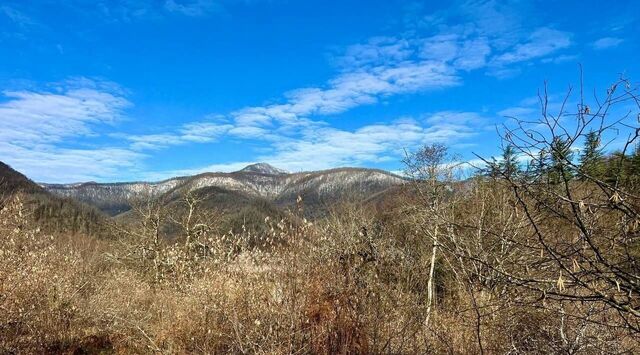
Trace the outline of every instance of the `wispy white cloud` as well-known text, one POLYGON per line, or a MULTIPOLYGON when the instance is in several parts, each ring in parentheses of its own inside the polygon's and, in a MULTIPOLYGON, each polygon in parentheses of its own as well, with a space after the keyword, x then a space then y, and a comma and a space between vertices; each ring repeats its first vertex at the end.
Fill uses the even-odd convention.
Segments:
POLYGON ((324 169, 339 166, 357 166, 388 161, 398 161, 402 156, 405 148, 412 149, 419 145, 434 142, 455 142, 475 135, 478 130, 473 128, 485 121, 481 116, 475 113, 451 112, 442 112, 431 115, 427 119, 419 121, 413 120, 402 120, 386 124, 380 124, 368 125, 352 131, 329 128, 307 132, 299 139, 288 140, 274 145, 275 153, 268 155, 263 155, 261 159, 272 163, 276 166, 292 171, 324 169))
MULTIPOLYGON (((321 123, 308 117, 335 115, 359 106, 377 103, 382 98, 419 91, 441 89, 462 85, 462 72, 485 68, 495 73, 500 70, 504 73, 516 70, 511 65, 535 59, 547 57, 571 45, 571 34, 549 28, 539 28, 531 33, 522 43, 517 43, 500 53, 494 53, 496 33, 485 29, 481 31, 477 29, 460 33, 442 32, 434 35, 423 37, 415 35, 406 38, 384 37, 375 37, 363 43, 347 47, 337 61, 341 72, 324 86, 303 88, 291 91, 284 95, 285 102, 263 106, 248 107, 231 113, 233 128, 228 133, 242 132, 239 136, 252 137, 274 135, 279 136, 277 131, 283 127, 295 127, 302 128, 321 123)), ((504 23, 504 28, 514 28, 510 24, 504 23)))
POLYGON ((553 57, 545 58, 540 61, 543 63, 552 63, 557 64, 571 62, 576 62, 580 57, 579 55, 575 54, 562 54, 564 55, 560 55, 553 57))
POLYGON ((107 22, 131 22, 145 20, 162 20, 174 15, 192 17, 205 17, 214 14, 224 13, 225 7, 228 3, 237 0, 107 0, 85 1, 59 0, 56 4, 66 10, 71 10, 71 13, 107 22))
POLYGON ((166 148, 173 145, 179 145, 185 143, 180 136, 172 134, 146 134, 142 135, 119 135, 130 142, 130 148, 134 150, 154 150, 166 148))
POLYGON ((460 79, 452 68, 442 63, 431 60, 405 61, 395 64, 381 65, 365 68, 355 68, 351 71, 343 73, 328 82, 325 87, 311 87, 294 90, 285 94, 286 103, 258 107, 250 107, 231 113, 238 123, 245 125, 268 125, 275 121, 285 124, 295 124, 298 119, 314 115, 328 115, 341 113, 358 106, 375 103, 380 97, 424 90, 445 88, 455 86, 459 84, 460 79))
MULTIPOLYGON (((304 171, 333 168, 339 166, 363 166, 390 161, 400 161, 406 149, 411 150, 422 144, 437 142, 444 142, 454 144, 476 135, 489 124, 490 119, 478 113, 472 112, 443 111, 431 114, 421 119, 400 119, 393 122, 367 125, 353 130, 345 130, 329 127, 303 129, 298 137, 280 136, 272 142, 266 153, 257 156, 255 161, 265 162, 290 171, 304 171)), ((254 161, 244 161, 225 164, 207 165, 193 168, 150 173, 144 176, 157 180, 179 175, 190 175, 204 172, 219 171, 235 171, 254 161)))
POLYGON ((371 65, 379 65, 383 63, 398 63, 411 57, 414 51, 409 41, 392 37, 373 37, 365 43, 349 46, 337 59, 337 63, 342 66, 347 68, 364 67, 371 65))
POLYGON ((492 52, 487 37, 464 37, 457 34, 439 34, 422 40, 423 42, 420 51, 421 57, 440 61, 448 63, 455 69, 472 70, 481 68, 485 66, 487 56, 492 52))
POLYGON ((195 123, 186 124, 180 131, 182 140, 189 142, 205 143, 213 141, 234 127, 228 124, 220 124, 212 122, 193 122, 195 123))
POLYGON ((418 15, 414 14, 414 25, 418 30, 435 29, 439 33, 460 35, 464 37, 478 37, 487 38, 492 48, 496 51, 504 51, 522 42, 531 28, 537 28, 529 14, 533 12, 531 2, 512 0, 461 0, 438 11, 425 14, 423 7, 418 15))
POLYGON ((93 134, 92 124, 111 123, 121 117, 121 111, 130 105, 129 101, 122 97, 109 93, 90 88, 76 88, 59 92, 15 91, 7 91, 1 92, 7 102, 0 103, 0 141, 16 144, 37 144, 57 142, 71 136, 84 136, 93 134))
POLYGON ((21 146, 0 141, 0 158, 14 168, 24 173, 30 178, 38 182, 57 183, 82 182, 95 180, 106 181, 121 181, 125 171, 128 176, 138 171, 140 162, 148 156, 126 149, 109 147, 103 148, 69 149, 47 144, 29 147, 21 146))
POLYGON ((373 125, 365 126, 353 131, 340 130, 333 128, 326 128, 319 131, 307 132, 299 139, 285 141, 275 144, 275 152, 270 155, 261 157, 280 167, 293 171, 323 169, 338 166, 360 165, 367 162, 372 163, 388 160, 389 155, 398 156, 404 146, 412 145, 424 138, 425 133, 423 128, 414 122, 397 122, 399 123, 373 125))
POLYGON ((592 47, 597 50, 601 50, 616 47, 621 44, 624 40, 620 38, 612 37, 604 37, 597 40, 592 43, 591 44, 592 47))
POLYGON ((483 37, 464 41, 461 46, 458 52, 459 54, 454 62, 454 66, 459 69, 468 70, 478 69, 482 67, 486 64, 486 59, 491 52, 488 39, 483 37))
POLYGON ((516 106, 514 107, 507 108, 497 112, 501 116, 515 118, 523 119, 529 117, 538 111, 532 106, 528 107, 516 106))
POLYGON ((494 58, 491 64, 498 67, 542 57, 555 53, 560 50, 568 47, 572 44, 571 39, 571 34, 569 33, 549 28, 540 28, 533 32, 526 42, 516 45, 513 49, 502 54, 494 58))
POLYGON ((42 181, 63 181, 108 178, 116 178, 119 169, 132 167, 143 158, 143 154, 116 147, 101 147, 69 148, 76 138, 98 136, 97 128, 111 125, 122 118, 123 110, 132 104, 116 92, 103 89, 107 87, 115 88, 114 84, 102 83, 81 78, 72 82, 57 84, 55 90, 43 91, 19 90, 2 92, 3 99, 0 105, 0 158, 34 179, 42 181), (81 87, 79 82, 92 83, 81 87))
POLYGON ((0 41, 8 40, 13 41, 13 40, 24 41, 28 40, 32 34, 36 31, 45 29, 46 27, 34 17, 22 10, 24 6, 29 4, 14 3, 10 4, 9 3, 3 4, 0 1, 0 41))
POLYGON ((193 143, 207 143, 216 141, 222 136, 231 130, 234 126, 227 124, 221 124, 203 121, 204 122, 195 122, 186 124, 176 131, 156 134, 142 134, 138 135, 122 134, 114 134, 113 137, 117 138, 121 138, 129 142, 129 148, 137 151, 150 150, 157 150, 167 148, 172 146, 193 143))
MULTIPOLYGON (((530 15, 536 11, 534 3, 515 0, 500 1, 496 0, 463 0, 442 10, 430 13, 412 21, 416 24, 414 32, 419 33, 430 30, 436 30, 435 36, 425 38, 426 46, 423 53, 433 58, 449 61, 458 69, 467 70, 485 69, 488 74, 501 78, 514 76, 520 72, 523 65, 530 61, 557 55, 561 51, 573 45, 571 33, 552 28, 552 25, 541 26, 530 15)), ((547 62, 562 62, 551 59, 547 62)))
MULTIPOLYGON (((453 10, 449 16, 463 16, 467 21, 467 26, 471 27, 481 35, 491 38, 497 49, 502 50, 515 44, 519 41, 520 33, 524 30, 525 22, 531 20, 527 14, 531 12, 529 3, 516 0, 468 0, 460 2, 458 8, 453 10)), ((446 23, 460 23, 450 17, 446 23)))
POLYGON ((572 33, 549 27, 538 27, 527 24, 527 17, 523 15, 531 12, 530 5, 517 1, 470 0, 461 2, 456 6, 420 17, 413 14, 411 30, 406 33, 404 37, 375 37, 367 42, 349 47, 338 63, 357 65, 376 65, 385 61, 389 63, 400 63, 411 60, 417 55, 420 59, 442 62, 457 76, 462 76, 461 71, 467 71, 484 69, 488 74, 501 78, 515 76, 528 63, 534 60, 542 60, 547 63, 561 63, 575 58, 562 52, 573 45, 572 33))
POLYGON ((425 59, 417 59, 382 65, 374 65, 370 62, 363 68, 358 67, 341 73, 321 87, 310 87, 293 90, 284 94, 284 102, 270 105, 247 107, 230 113, 224 118, 217 120, 224 122, 215 124, 203 122, 194 122, 168 133, 132 136, 125 137, 132 142, 133 149, 155 149, 192 142, 209 142, 224 135, 245 139, 259 139, 269 141, 277 141, 285 137, 298 135, 304 130, 326 126, 325 122, 309 118, 339 114, 358 106, 376 103, 380 98, 417 91, 441 89, 458 85, 460 80, 454 68, 440 61, 425 59))
POLYGON ((0 15, 4 15, 17 25, 24 28, 29 26, 36 25, 36 23, 33 19, 14 7, 7 5, 0 5, 0 15))
POLYGON ((182 14, 188 16, 194 16, 194 17, 206 15, 214 11, 220 10, 220 6, 219 2, 212 0, 166 0, 164 4, 164 8, 168 11, 182 14))

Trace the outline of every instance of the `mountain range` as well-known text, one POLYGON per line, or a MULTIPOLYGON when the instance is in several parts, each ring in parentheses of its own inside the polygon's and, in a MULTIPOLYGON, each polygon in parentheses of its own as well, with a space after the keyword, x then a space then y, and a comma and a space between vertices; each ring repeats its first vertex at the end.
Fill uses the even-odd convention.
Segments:
MULTIPOLYGON (((220 217, 217 223, 221 231, 235 230, 245 228, 258 232, 263 228, 265 217, 280 219, 302 199, 303 213, 307 218, 322 218, 333 207, 345 202, 368 204, 377 208, 392 200, 406 180, 399 176, 382 170, 359 168, 340 168, 318 171, 290 173, 264 163, 252 164, 238 171, 227 173, 204 173, 192 176, 177 177, 157 182, 134 182, 102 183, 90 182, 67 184, 36 183, 0 161, 0 198, 21 191, 34 211, 33 216, 40 225, 53 232, 68 232, 101 235, 108 227, 109 219, 128 223, 136 220, 132 210, 136 203, 150 201, 160 201, 174 217, 178 218, 185 213, 184 196, 191 193, 201 200, 201 208, 220 217)), ((167 225, 167 238, 175 237, 171 225, 167 225)))
POLYGON ((177 177, 158 182, 99 183, 93 182, 66 184, 39 184, 47 191, 57 196, 71 198, 95 207, 112 217, 128 212, 136 201, 161 198, 167 201, 175 200, 188 192, 195 193, 210 192, 211 198, 215 199, 214 195, 224 195, 232 201, 219 201, 220 204, 237 202, 241 204, 257 200, 280 208, 294 205, 299 195, 303 199, 305 207, 311 215, 322 213, 329 206, 341 201, 349 200, 362 201, 391 187, 401 185, 406 181, 401 177, 382 170, 358 168, 341 168, 318 171, 290 173, 265 163, 256 163, 237 171, 228 173, 205 173, 193 176, 177 177))

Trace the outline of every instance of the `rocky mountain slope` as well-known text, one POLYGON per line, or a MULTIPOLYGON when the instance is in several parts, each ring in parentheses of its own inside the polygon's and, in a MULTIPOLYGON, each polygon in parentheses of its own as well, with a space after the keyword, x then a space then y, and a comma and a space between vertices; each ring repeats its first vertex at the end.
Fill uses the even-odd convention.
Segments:
POLYGON ((46 190, 58 196, 72 198, 79 201, 96 207, 106 213, 113 216, 129 210, 133 201, 140 200, 144 200, 158 197, 174 188, 182 183, 185 178, 176 178, 154 183, 144 182, 118 183, 100 183, 92 182, 72 184, 40 184, 46 190))
POLYGON ((278 206, 293 205, 299 195, 303 198, 306 206, 317 208, 323 205, 345 199, 363 200, 390 187, 403 184, 405 180, 398 176, 381 170, 357 168, 342 168, 310 172, 290 173, 263 163, 250 165, 239 171, 228 173, 206 173, 188 177, 179 177, 155 183, 143 182, 121 183, 108 183, 102 184, 93 182, 77 184, 40 184, 48 191, 59 196, 69 197, 92 205, 113 216, 129 210, 133 202, 138 199, 158 198, 162 196, 172 199, 191 191, 213 187, 241 194, 245 196, 268 201, 278 206))

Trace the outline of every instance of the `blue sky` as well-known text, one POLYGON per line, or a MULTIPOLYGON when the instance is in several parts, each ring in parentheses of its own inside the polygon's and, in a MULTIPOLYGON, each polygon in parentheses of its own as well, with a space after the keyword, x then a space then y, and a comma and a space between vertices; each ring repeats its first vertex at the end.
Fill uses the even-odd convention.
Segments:
POLYGON ((360 166, 399 171, 403 152, 431 142, 444 142, 464 159, 496 154, 500 145, 495 129, 510 115, 533 115, 537 110, 536 92, 547 79, 552 97, 559 97, 580 79, 579 64, 583 65, 586 90, 603 90, 622 73, 636 81, 640 70, 638 45, 640 1, 480 1, 430 2, 390 0, 347 1, 285 0, 121 0, 105 1, 54 0, 15 1, 0 0, 0 159, 40 182, 152 180, 207 171, 232 171, 261 160, 291 171, 313 170, 342 166, 360 166))

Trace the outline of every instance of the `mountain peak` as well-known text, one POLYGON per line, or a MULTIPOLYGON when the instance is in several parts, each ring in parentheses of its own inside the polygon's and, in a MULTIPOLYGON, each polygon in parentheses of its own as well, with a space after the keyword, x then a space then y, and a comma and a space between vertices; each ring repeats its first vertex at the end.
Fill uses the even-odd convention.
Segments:
POLYGON ((272 175, 276 175, 287 174, 288 172, 284 170, 276 168, 266 163, 256 163, 247 166, 239 171, 242 172, 248 172, 266 174, 272 175))

